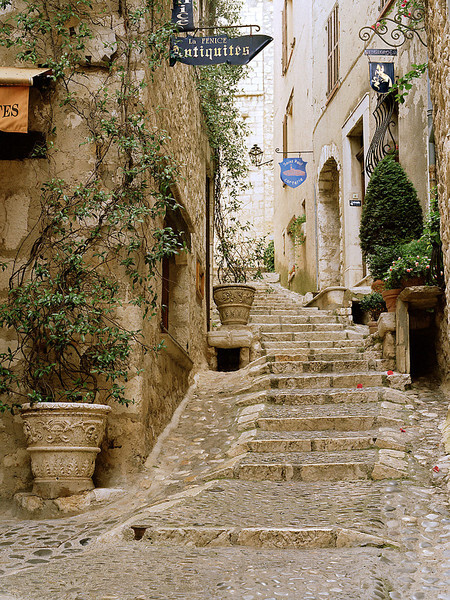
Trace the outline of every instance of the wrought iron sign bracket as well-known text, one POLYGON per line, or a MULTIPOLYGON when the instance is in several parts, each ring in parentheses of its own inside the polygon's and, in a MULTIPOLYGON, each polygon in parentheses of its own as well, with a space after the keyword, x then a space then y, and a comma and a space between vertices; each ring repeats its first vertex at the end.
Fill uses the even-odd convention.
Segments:
POLYGON ((407 41, 413 39, 415 35, 424 47, 428 46, 422 37, 425 32, 424 18, 425 16, 425 8, 420 6, 411 9, 411 11, 407 17, 399 10, 393 17, 382 17, 375 25, 362 27, 359 33, 359 37, 363 42, 368 42, 374 34, 377 36, 389 46, 393 48, 397 48, 403 45, 407 41))
POLYGON ((278 148, 276 148, 274 153, 286 155, 289 154, 298 154, 300 159, 300 155, 303 154, 310 153, 308 154, 313 154, 313 151, 285 151, 281 150, 278 148))
POLYGON ((189 34, 195 36, 198 31, 211 31, 218 30, 241 29, 250 29, 250 35, 253 35, 253 30, 258 33, 261 29, 260 25, 251 24, 249 25, 232 25, 222 26, 218 25, 205 27, 197 27, 190 31, 181 31, 178 33, 184 33, 189 34))

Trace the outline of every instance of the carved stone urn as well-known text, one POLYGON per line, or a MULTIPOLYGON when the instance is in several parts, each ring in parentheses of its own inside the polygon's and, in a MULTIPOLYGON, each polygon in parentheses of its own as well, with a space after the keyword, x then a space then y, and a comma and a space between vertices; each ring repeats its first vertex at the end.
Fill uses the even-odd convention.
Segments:
POLYGON ((92 477, 95 466, 95 462, 105 430, 106 415, 111 409, 108 405, 76 403, 46 403, 24 404, 21 413, 24 423, 24 429, 28 444, 27 449, 31 456, 31 466, 34 479, 33 493, 47 499, 73 495, 94 488, 92 477))
POLYGON ((242 284, 223 284, 214 287, 213 294, 214 301, 218 308, 222 325, 232 326, 243 325, 247 325, 249 318, 250 310, 254 299, 255 289, 253 286, 242 284))

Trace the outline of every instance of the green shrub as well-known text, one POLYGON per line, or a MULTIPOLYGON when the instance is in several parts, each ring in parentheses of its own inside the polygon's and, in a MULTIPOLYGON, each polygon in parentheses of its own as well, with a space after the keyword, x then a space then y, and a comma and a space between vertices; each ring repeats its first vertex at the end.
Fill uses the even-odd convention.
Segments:
POLYGON ((377 292, 372 293, 367 295, 361 300, 360 304, 360 308, 364 311, 370 313, 372 320, 377 320, 380 314, 386 311, 386 305, 381 294, 377 292))
POLYGON ((264 252, 264 254, 263 259, 265 268, 267 272, 275 272, 275 267, 274 246, 274 242, 272 239, 268 244, 264 252))
POLYGON ((376 245, 374 248, 374 253, 367 256, 367 262, 370 274, 374 280, 384 279, 385 275, 392 263, 399 255, 399 251, 397 246, 390 246, 384 247, 376 245))
POLYGON ((400 165, 399 165, 390 154, 379 162, 373 173, 368 186, 361 218, 360 233, 361 248, 364 258, 377 254, 376 247, 386 248, 395 247, 421 236, 423 228, 423 220, 422 211, 415 188, 400 165))

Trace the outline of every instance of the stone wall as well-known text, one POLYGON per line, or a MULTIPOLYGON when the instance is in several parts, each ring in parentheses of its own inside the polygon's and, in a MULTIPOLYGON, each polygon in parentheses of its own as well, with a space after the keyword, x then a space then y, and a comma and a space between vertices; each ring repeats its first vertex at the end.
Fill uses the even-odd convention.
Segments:
MULTIPOLYGON (((449 199, 450 181, 450 139, 449 134, 450 112, 450 45, 449 41, 450 31, 450 22, 448 4, 445 0, 427 0, 426 23, 429 59, 429 77, 433 112, 434 132, 436 148, 438 192, 439 206, 441 217, 441 234, 443 247, 445 280, 447 281, 450 274, 450 203, 449 199)), ((441 353, 441 365, 447 378, 450 372, 450 362, 444 359, 450 356, 450 347, 448 335, 449 317, 447 309, 444 317, 441 321, 441 353)), ((446 293, 447 307, 450 301, 450 290, 447 284, 446 293)))
MULTIPOLYGON (((237 97, 237 104, 245 120, 249 133, 246 143, 249 150, 255 143, 264 151, 263 162, 268 161, 275 157, 273 150, 273 41, 249 64, 247 77, 241 82, 241 91, 237 97)), ((250 167, 249 178, 251 188, 241 196, 242 203, 241 220, 252 224, 252 233, 257 237, 268 235, 272 238, 273 232, 273 184, 275 171, 273 164, 260 167, 250 167)), ((273 36, 273 0, 246 0, 241 13, 241 22, 245 24, 258 24, 261 28, 261 34, 273 36)))
MULTIPOLYGON (((177 268, 182 275, 183 293, 174 293, 172 300, 174 314, 180 316, 180 328, 175 318, 169 329, 167 349, 144 355, 136 348, 134 363, 145 370, 127 383, 127 394, 135 400, 129 407, 114 405, 107 424, 107 434, 98 460, 94 479, 102 486, 119 485, 141 467, 160 433, 168 422, 197 370, 205 363, 206 341, 206 302, 196 294, 196 277, 197 261, 206 270, 205 223, 205 184, 209 169, 210 153, 194 80, 194 67, 178 64, 172 68, 165 64, 149 78, 145 64, 137 60, 132 67, 133 75, 148 83, 142 94, 153 121, 150 125, 169 133, 168 150, 181 165, 178 181, 172 192, 183 208, 182 212, 191 232, 191 249, 177 268)), ((30 129, 40 131, 47 135, 55 128, 54 144, 58 151, 52 152, 51 159, 0 160, 0 260, 9 260, 17 255, 24 261, 30 248, 23 241, 35 224, 39 213, 40 186, 54 175, 73 182, 79 181, 92 167, 95 157, 94 148, 88 144, 82 145, 87 133, 80 117, 67 106, 62 106, 54 85, 43 91, 33 87, 31 98, 30 129)), ((19 417, 5 413, 0 419, 0 497, 9 498, 16 492, 30 490, 31 476, 29 459, 19 417)), ((78 75, 88 95, 95 90, 107 70, 92 64, 78 75)), ((158 344, 163 336, 160 327, 161 315, 160 306, 154 319, 144 327, 145 342, 150 346, 158 344)), ((122 25, 116 4, 111 1, 111 15, 102 31, 114 45, 114 36, 120 33, 122 25)), ((143 326, 142 315, 135 307, 125 305, 121 317, 125 325, 138 328, 143 326)), ((12 52, 2 48, 0 54, 2 65, 19 66, 12 52)), ((0 353, 15 341, 9 331, 2 331, 0 335, 0 353)), ((0 272, 0 291, 2 299, 7 295, 9 271, 0 272)), ((105 180, 113 179, 119 165, 110 162, 105 167, 105 180)), ((161 281, 156 282, 160 298, 161 281)), ((123 289, 125 295, 132 293, 130 289, 123 289)))

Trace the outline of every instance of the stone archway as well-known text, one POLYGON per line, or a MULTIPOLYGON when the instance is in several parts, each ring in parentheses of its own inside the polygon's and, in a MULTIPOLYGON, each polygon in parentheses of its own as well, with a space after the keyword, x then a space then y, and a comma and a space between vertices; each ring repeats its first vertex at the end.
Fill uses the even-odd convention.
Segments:
POLYGON ((329 158, 325 163, 319 175, 318 188, 319 193, 318 198, 318 250, 319 272, 319 289, 332 286, 339 286, 341 282, 341 223, 339 205, 339 174, 335 158, 329 158))

